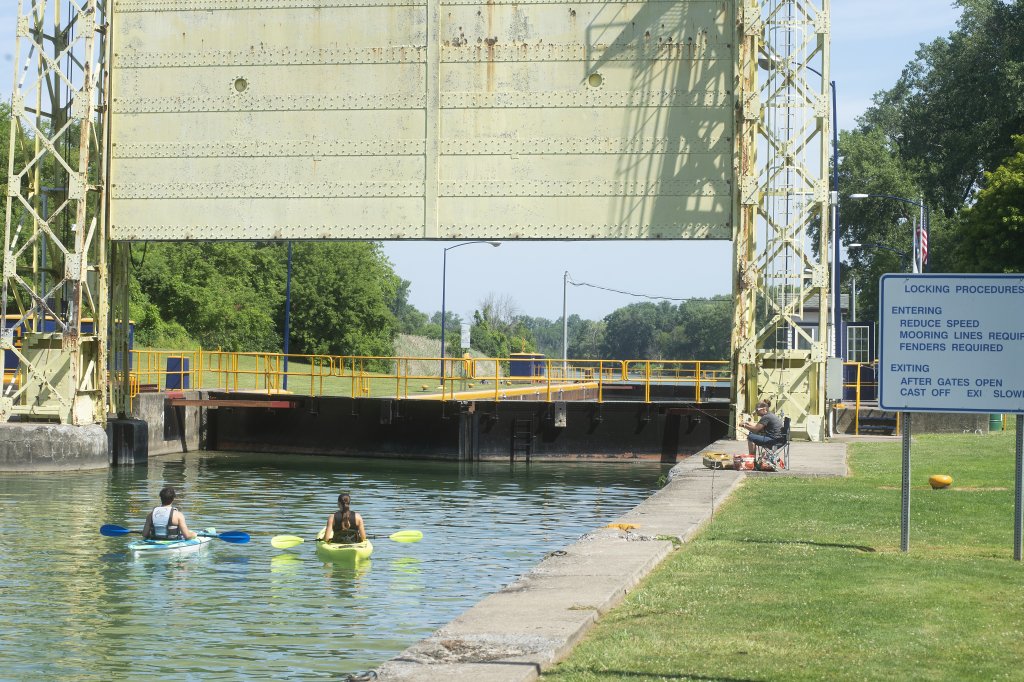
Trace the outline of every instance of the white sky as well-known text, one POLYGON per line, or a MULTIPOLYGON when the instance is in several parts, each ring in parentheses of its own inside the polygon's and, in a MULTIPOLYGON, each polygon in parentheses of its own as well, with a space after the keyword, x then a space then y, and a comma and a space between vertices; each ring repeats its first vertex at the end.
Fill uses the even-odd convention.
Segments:
MULTIPOLYGON (((562 316, 563 272, 569 271, 573 279, 623 291, 675 298, 713 295, 731 292, 731 242, 663 241, 647 243, 617 242, 506 242, 497 248, 473 244, 448 253, 447 308, 467 319, 486 295, 510 296, 523 314, 554 319, 562 316)), ((836 81, 839 126, 844 129, 852 127, 856 117, 870 105, 873 93, 891 87, 920 44, 952 31, 961 12, 947 0, 832 0, 832 78, 836 81)), ((429 314, 441 309, 442 248, 447 244, 439 242, 387 242, 384 249, 400 277, 412 281, 410 303, 429 314)), ((611 293, 587 287, 568 287, 568 313, 598 320, 619 307, 645 299, 611 293)), ((0 63, 0 91, 9 99, 13 59, 16 0, 0 0, 0 63)))

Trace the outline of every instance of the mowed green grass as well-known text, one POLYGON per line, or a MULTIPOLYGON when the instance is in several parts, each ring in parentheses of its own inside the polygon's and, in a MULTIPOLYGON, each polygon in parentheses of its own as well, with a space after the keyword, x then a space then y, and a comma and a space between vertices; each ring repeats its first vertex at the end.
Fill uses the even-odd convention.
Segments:
POLYGON ((1024 679, 1024 563, 1013 561, 1014 433, 914 436, 912 451, 910 553, 900 552, 901 443, 861 443, 849 446, 851 477, 843 479, 749 477, 698 537, 675 552, 617 608, 603 617, 567 660, 542 677, 547 681, 606 680, 971 680, 1024 679), (937 472, 954 477, 952 489, 931 490, 926 479, 937 472))

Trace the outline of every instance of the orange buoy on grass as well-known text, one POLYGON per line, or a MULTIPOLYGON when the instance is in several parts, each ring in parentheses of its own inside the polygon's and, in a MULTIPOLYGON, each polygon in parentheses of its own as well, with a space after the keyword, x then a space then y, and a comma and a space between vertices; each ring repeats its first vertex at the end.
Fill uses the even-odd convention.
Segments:
POLYGON ((931 475, 928 480, 930 485, 933 489, 939 489, 949 487, 953 481, 952 477, 948 475, 941 475, 937 474, 935 475, 931 475))

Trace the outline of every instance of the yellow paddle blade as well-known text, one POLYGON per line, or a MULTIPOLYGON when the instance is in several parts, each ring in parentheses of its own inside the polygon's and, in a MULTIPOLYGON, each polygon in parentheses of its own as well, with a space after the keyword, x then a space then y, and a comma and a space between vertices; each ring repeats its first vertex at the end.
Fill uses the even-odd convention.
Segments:
POLYGON ((416 530, 402 530, 394 533, 389 536, 389 539, 396 542, 409 543, 419 542, 423 537, 423 532, 416 530))
POLYGON ((271 538, 271 543, 274 548, 281 549, 287 549, 298 545, 304 542, 303 538, 291 535, 278 535, 271 538))

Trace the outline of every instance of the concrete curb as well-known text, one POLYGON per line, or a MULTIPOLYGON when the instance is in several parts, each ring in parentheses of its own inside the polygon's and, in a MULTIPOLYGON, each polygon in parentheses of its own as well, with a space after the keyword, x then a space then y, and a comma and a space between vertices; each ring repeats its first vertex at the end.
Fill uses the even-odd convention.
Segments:
MULTIPOLYGON (((673 466, 666 486, 616 521, 638 527, 627 531, 607 527, 589 533, 565 549, 549 554, 534 568, 498 592, 487 597, 425 639, 412 646, 377 669, 378 680, 412 682, 459 680, 479 682, 525 682, 533 679, 565 657, 600 617, 619 604, 626 595, 673 551, 673 540, 685 542, 693 537, 750 472, 706 469, 699 453, 673 466)), ((794 443, 792 453, 797 465, 789 475, 846 475, 845 443, 794 443)), ((709 451, 745 452, 746 442, 719 441, 705 449, 709 451)))

